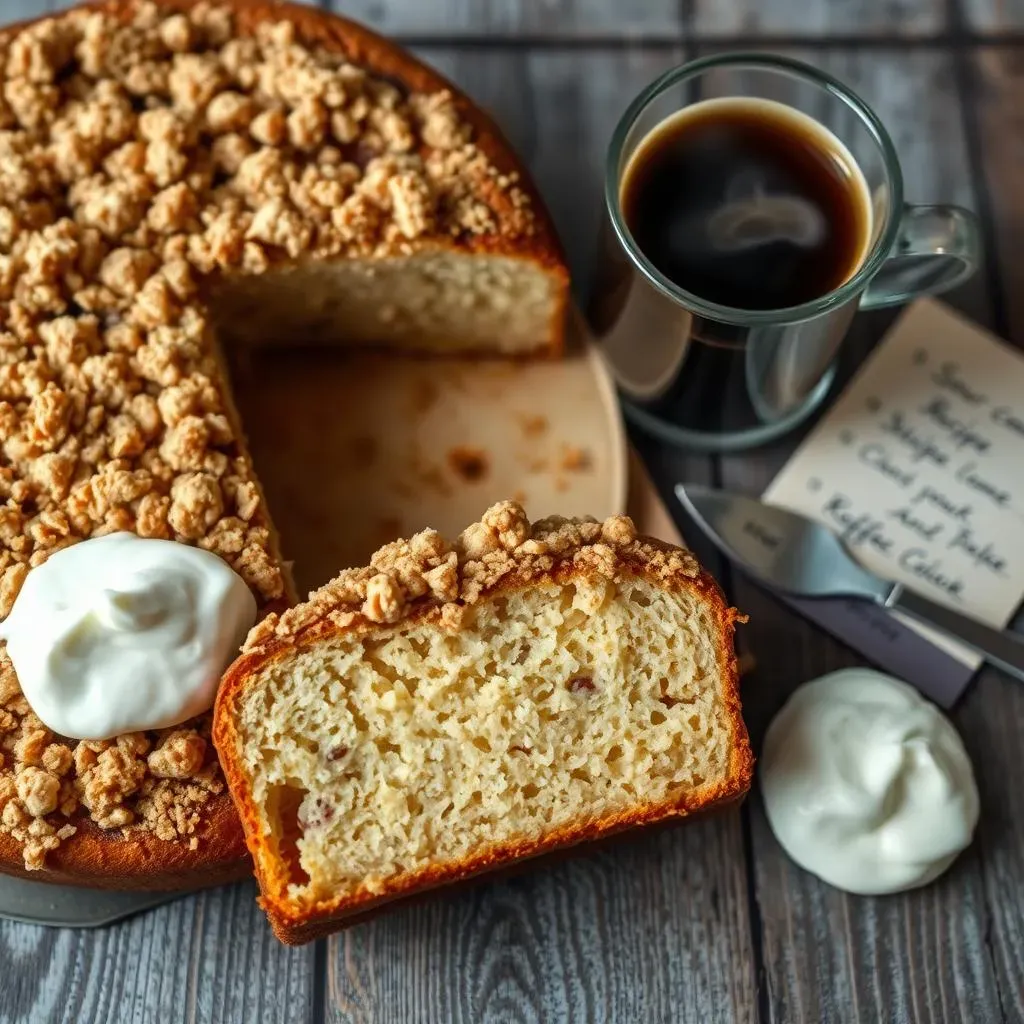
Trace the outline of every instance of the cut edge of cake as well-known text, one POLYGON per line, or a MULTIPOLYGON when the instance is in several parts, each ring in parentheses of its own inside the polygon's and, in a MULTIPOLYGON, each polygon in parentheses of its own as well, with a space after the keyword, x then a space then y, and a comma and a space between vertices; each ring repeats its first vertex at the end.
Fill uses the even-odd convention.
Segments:
MULTIPOLYGON (((749 788, 754 762, 741 713, 733 632, 740 615, 726 604, 717 585, 687 552, 637 534, 629 517, 616 516, 603 522, 552 518, 531 524, 519 506, 508 501, 493 507, 452 545, 431 529, 380 549, 367 567, 344 572, 297 607, 254 628, 239 659, 225 674, 215 710, 213 737, 253 855, 263 906, 279 939, 290 944, 306 942, 372 915, 384 904, 486 872, 513 868, 521 861, 640 826, 667 822, 740 799, 749 788), (335 786, 330 773, 350 770, 366 781, 378 755, 346 738, 347 711, 330 721, 332 744, 327 750, 314 727, 268 740, 274 750, 261 749, 257 734, 291 698, 285 677, 298 658, 312 661, 333 697, 319 708, 354 706, 366 739, 376 724, 396 729, 410 721, 409 692, 430 685, 428 672, 395 674, 393 661, 373 678, 394 680, 398 703, 381 687, 365 689, 366 682, 399 646, 407 656, 409 647, 461 636, 485 615, 507 623, 538 595, 537 615, 559 600, 600 614, 614 612, 617 594, 639 590, 642 602, 672 599, 704 615, 703 633, 687 637, 712 656, 713 667, 686 673, 667 664, 636 706, 643 715, 653 699, 659 725, 672 718, 675 736, 685 730, 681 715, 716 715, 719 775, 689 786, 673 783, 655 799, 616 797, 591 814, 583 813, 526 834, 505 834, 485 842, 472 841, 459 855, 432 860, 422 846, 448 842, 410 811, 421 830, 412 844, 392 834, 389 857, 414 861, 412 869, 360 876, 395 794, 379 770, 370 806, 358 808, 358 829, 350 831, 347 801, 360 787, 335 786), (333 802, 305 778, 273 779, 259 774, 277 758, 303 764, 333 787, 333 802), (347 673, 330 674, 327 656, 342 658, 347 673), (354 847, 368 830, 375 835, 365 852, 354 847), (348 876, 321 860, 349 861, 348 876)), ((574 709, 602 688, 602 666, 593 675, 553 680, 550 666, 543 700, 553 699, 571 721, 588 729, 600 716, 595 708, 574 709)), ((547 770, 525 769, 523 793, 535 803, 517 803, 517 811, 532 815, 547 770)), ((503 681, 471 675, 471 703, 489 685, 504 701, 503 681)), ((653 727, 637 734, 641 746, 662 744, 669 732, 653 727)), ((532 756, 532 742, 501 734, 510 751, 532 756)), ((448 744, 447 755, 466 750, 467 765, 477 756, 464 737, 448 744)), ((485 782, 463 807, 489 808, 485 782)), ((419 766, 391 758, 387 763, 395 777, 419 766)), ((386 752, 402 741, 397 734, 372 740, 386 752)), ((686 751, 677 748, 676 775, 686 772, 686 751)), ((520 703, 529 713, 530 697, 519 692, 520 703)), ((576 791, 586 794, 586 769, 576 791)), ((614 740, 620 758, 627 740, 614 740)), ((414 792, 409 807, 424 806, 414 792)), ((557 739, 553 726, 541 739, 557 739)), ((511 664, 531 656, 520 651, 511 664)))

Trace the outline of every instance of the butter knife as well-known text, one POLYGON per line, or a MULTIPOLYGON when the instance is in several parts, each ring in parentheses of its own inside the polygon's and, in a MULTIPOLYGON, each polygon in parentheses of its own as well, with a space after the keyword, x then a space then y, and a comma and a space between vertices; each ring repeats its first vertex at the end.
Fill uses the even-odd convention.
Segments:
POLYGON ((791 511, 741 495, 694 484, 678 485, 674 488, 678 498, 698 526, 723 554, 764 585, 802 598, 859 598, 904 614, 920 623, 939 629, 977 652, 988 662, 1024 682, 1024 639, 1009 632, 995 629, 953 609, 927 599, 897 583, 880 578, 858 564, 835 535, 821 524, 791 511))

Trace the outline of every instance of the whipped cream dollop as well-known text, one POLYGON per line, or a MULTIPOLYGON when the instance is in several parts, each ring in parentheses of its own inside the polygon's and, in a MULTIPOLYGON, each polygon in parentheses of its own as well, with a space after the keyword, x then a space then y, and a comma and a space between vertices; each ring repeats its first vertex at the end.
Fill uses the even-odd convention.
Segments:
POLYGON ((256 601, 243 580, 215 554, 183 544, 117 533, 80 542, 57 552, 28 575, 9 615, 0 628, 23 692, 33 710, 48 728, 71 738, 99 740, 134 731, 175 725, 212 707, 221 674, 234 657, 256 617, 256 601))
POLYGON ((759 773, 769 822, 781 845, 795 862, 837 888, 860 894, 892 893, 922 885, 939 876, 969 844, 979 816, 979 798, 972 766, 959 735, 946 717, 913 688, 887 675, 866 669, 848 669, 821 677, 798 688, 774 719, 767 732, 759 773))

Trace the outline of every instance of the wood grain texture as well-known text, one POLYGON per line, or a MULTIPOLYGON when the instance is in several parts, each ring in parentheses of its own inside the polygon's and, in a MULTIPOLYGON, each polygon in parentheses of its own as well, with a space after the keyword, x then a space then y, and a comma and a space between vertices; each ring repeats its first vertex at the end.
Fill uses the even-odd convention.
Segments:
POLYGON ((328 1020, 350 1022, 451 1022, 457 1024, 581 1021, 748 1021, 753 1007, 753 972, 745 914, 745 876, 735 849, 740 843, 738 814, 734 812, 651 836, 630 839, 567 863, 537 869, 514 880, 482 884, 453 898, 403 910, 328 940, 328 1020))
POLYGON ((996 34, 1007 31, 1020 32, 1024 27, 1024 0, 960 0, 966 22, 973 31, 996 34))
POLYGON ((994 249, 992 267, 997 276, 998 289, 1003 307, 999 312, 1006 323, 1000 325, 1019 346, 1024 346, 1024 270, 1020 258, 1020 244, 1024 234, 1024 192, 1021 187, 1021 171, 1024 161, 1024 48, 990 50, 976 54, 971 58, 968 70, 969 100, 976 120, 978 163, 988 207, 994 249))
POLYGON ((489 36, 542 38, 549 40, 583 38, 590 40, 673 39, 681 37, 834 36, 850 35, 921 36, 941 31, 946 25, 944 0, 862 0, 858 3, 837 3, 826 0, 799 3, 792 0, 698 0, 681 4, 672 0, 620 3, 604 0, 449 0, 429 5, 416 0, 331 0, 331 8, 368 22, 389 33, 420 38, 439 35, 445 38, 489 36))
MULTIPOLYGON (((634 36, 651 37, 676 37, 682 29, 679 0, 647 0, 641 3, 622 4, 601 0, 439 0, 429 3, 422 0, 292 0, 326 8, 361 21, 387 34, 440 39, 492 35, 506 37, 525 35, 556 38, 585 36, 589 38, 634 36)), ((4 0, 0 5, 0 21, 13 21, 69 6, 68 0, 4 0)))
POLYGON ((0 921, 0 1021, 11 1024, 127 1024, 215 1022, 306 1022, 312 1001, 313 947, 291 950, 277 943, 256 904, 254 883, 247 883, 186 897, 107 928, 92 930, 52 929, 0 921))
MULTIPOLYGON (((986 802, 981 825, 979 849, 990 915, 987 939, 996 974, 1006 1021, 1024 1020, 1024 983, 1019 966, 1024 960, 1024 922, 1020 900, 1006 896, 1020 891, 1024 849, 1024 792, 1010 781, 1019 776, 1021 738, 1024 734, 1024 688, 995 672, 985 672, 961 710, 965 731, 978 738, 982 756, 976 761, 986 802)), ((996 279, 996 291, 1000 301, 991 325, 1019 348, 1024 348, 1024 271, 1020 259, 1020 241, 1024 236, 1024 195, 1021 188, 1021 168, 1024 164, 1024 49, 998 49, 974 55, 969 69, 967 98, 975 117, 977 131, 976 150, 993 242, 990 269, 996 279)), ((1024 616, 1018 616, 1017 629, 1022 630, 1024 616)))
POLYGON ((46 13, 63 8, 68 5, 60 0, 6 0, 0 7, 1 18, 0 22, 4 23, 17 21, 39 16, 46 13))
MULTIPOLYGON (((504 39, 523 37, 531 39, 613 41, 774 36, 824 37, 835 36, 920 37, 942 31, 946 25, 944 0, 861 0, 857 3, 838 3, 822 0, 800 3, 789 0, 693 0, 692 5, 669 0, 623 3, 601 0, 442 0, 433 3, 409 0, 295 0, 321 6, 362 21, 387 34, 423 39, 449 40, 462 37, 504 39)), ((1022 0, 968 0, 971 25, 980 31, 1023 27, 1024 15, 1022 0)), ((68 6, 67 0, 5 0, 0 9, 4 21, 27 17, 68 6)))
MULTIPOLYGON (((936 884, 918 892, 873 900, 848 896, 821 883, 792 864, 774 841, 759 796, 748 803, 764 968, 767 976, 767 1007, 770 1020, 818 1022, 851 1020, 950 1021, 1007 1020, 1005 982, 990 944, 994 907, 987 870, 984 837, 936 884)), ((826 52, 800 54, 852 84, 876 109, 891 130, 904 167, 908 194, 913 199, 945 199, 976 208, 951 57, 926 51, 906 54, 826 52)), ((796 685, 821 673, 863 661, 739 576, 733 580, 734 600, 750 614, 749 639, 759 665, 744 689, 745 710, 757 750, 767 723, 796 685)), ((797 438, 755 455, 722 459, 723 486, 758 494, 782 465, 797 438)), ((860 317, 847 343, 841 379, 846 379, 892 321, 892 313, 860 317)), ((997 737, 976 710, 983 695, 976 690, 955 717, 976 764, 997 737)), ((983 277, 950 296, 952 303, 977 318, 985 318, 989 303, 983 277)), ((982 772, 984 815, 1007 797, 982 772)), ((1004 857, 1019 859, 1022 847, 1003 831, 996 842, 1004 857)))
POLYGON ((603 0, 445 0, 430 3, 414 0, 329 0, 325 7, 361 20, 389 34, 450 39, 462 36, 491 36, 495 37, 536 36, 555 39, 562 38, 676 37, 682 29, 681 6, 676 0, 650 0, 622 3, 603 0))
POLYGON ((844 35, 885 38, 926 36, 940 32, 946 27, 946 5, 944 0, 861 0, 855 4, 823 0, 804 2, 797 0, 732 0, 693 0, 687 27, 693 36, 702 39, 743 36, 748 39, 777 36, 828 37, 841 41, 844 35))

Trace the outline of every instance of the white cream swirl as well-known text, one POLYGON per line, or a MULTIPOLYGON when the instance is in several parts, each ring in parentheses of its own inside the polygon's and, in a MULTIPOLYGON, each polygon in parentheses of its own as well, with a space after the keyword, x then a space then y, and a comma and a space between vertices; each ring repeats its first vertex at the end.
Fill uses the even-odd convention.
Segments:
POLYGON ((210 552, 174 542, 140 538, 127 532, 86 540, 59 551, 29 573, 9 615, 0 628, 25 697, 35 713, 50 729, 72 738, 98 740, 137 730, 161 728, 177 724, 211 708, 222 671, 234 657, 256 617, 256 601, 242 579, 222 560, 210 552))
POLYGON ((947 718, 912 687, 881 673, 865 669, 850 669, 823 676, 798 688, 772 722, 767 732, 760 768, 761 785, 769 822, 780 844, 794 861, 835 887, 858 894, 892 893, 922 885, 940 875, 969 844, 979 816, 979 798, 971 763, 958 734, 947 718))

